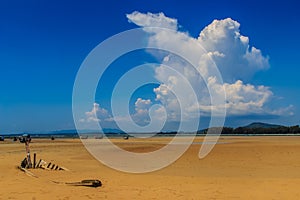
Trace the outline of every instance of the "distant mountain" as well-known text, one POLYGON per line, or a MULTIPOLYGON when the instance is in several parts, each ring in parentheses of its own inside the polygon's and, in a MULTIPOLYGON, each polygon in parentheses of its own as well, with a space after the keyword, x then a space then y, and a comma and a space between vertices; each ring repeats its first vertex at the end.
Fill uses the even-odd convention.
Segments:
POLYGON ((46 134, 77 134, 77 130, 75 129, 71 129, 73 130, 60 130, 52 131, 46 134))
POLYGON ((103 133, 113 133, 120 134, 124 133, 124 131, 117 129, 104 128, 103 131, 103 133))
POLYGON ((252 123, 246 126, 243 127, 245 128, 276 128, 281 127, 281 125, 271 124, 259 122, 256 122, 252 123))
MULTIPOLYGON (((61 130, 53 131, 49 134, 76 134, 79 132, 75 129, 70 129, 72 130, 61 130)), ((119 134, 124 133, 124 132, 118 129, 113 129, 105 128, 103 129, 102 129, 101 133, 112 133, 119 134)), ((99 133, 99 131, 97 130, 80 130, 81 133, 99 133)))

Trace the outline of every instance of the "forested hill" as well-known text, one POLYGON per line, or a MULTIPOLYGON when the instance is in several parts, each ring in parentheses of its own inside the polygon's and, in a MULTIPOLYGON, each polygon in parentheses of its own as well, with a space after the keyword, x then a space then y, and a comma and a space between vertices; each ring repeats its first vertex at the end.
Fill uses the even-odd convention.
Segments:
MULTIPOLYGON (((257 122, 241 127, 234 128, 228 127, 223 127, 222 132, 222 134, 233 134, 231 135, 240 134, 247 135, 272 134, 300 134, 300 129, 299 125, 291 126, 284 126, 272 124, 263 123, 259 122, 257 122)), ((207 133, 208 128, 204 130, 197 132, 199 133, 207 133)), ((210 129, 217 131, 221 129, 217 127, 213 128, 210 129)))

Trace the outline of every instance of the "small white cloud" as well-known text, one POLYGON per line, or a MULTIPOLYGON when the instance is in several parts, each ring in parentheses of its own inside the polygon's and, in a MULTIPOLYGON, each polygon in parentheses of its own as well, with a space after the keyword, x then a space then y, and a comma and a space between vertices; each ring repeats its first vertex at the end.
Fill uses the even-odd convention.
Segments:
POLYGON ((99 121, 104 120, 110 117, 110 116, 107 110, 103 108, 102 109, 98 103, 94 103, 93 106, 92 110, 85 113, 85 117, 84 119, 80 119, 80 122, 89 122, 87 123, 94 122, 101 122, 99 121))
POLYGON ((267 114, 265 109, 264 108, 266 104, 270 99, 273 95, 273 94, 269 89, 268 87, 262 86, 256 86, 249 84, 245 84, 241 81, 239 80, 232 84, 225 83, 224 85, 227 97, 227 101, 226 106, 228 111, 229 109, 230 114, 240 115, 251 114, 267 114))
POLYGON ((292 116, 294 115, 293 108, 294 110, 294 106, 292 105, 287 106, 289 107, 281 108, 270 111, 273 115, 282 116, 292 116))
POLYGON ((146 99, 138 98, 135 103, 135 109, 136 111, 141 110, 145 110, 149 109, 152 103, 150 99, 144 100, 146 99))
MULTIPOLYGON (((150 123, 150 118, 149 113, 152 106, 153 105, 151 100, 150 99, 146 99, 138 98, 135 103, 134 108, 135 112, 129 116, 111 116, 111 114, 106 109, 101 107, 98 103, 94 103, 91 111, 85 112, 85 118, 78 120, 82 123, 87 123, 88 127, 91 128, 97 128, 96 123, 103 122, 114 122, 114 121, 118 123, 122 122, 123 123, 132 123, 132 119, 137 124, 141 126, 144 126, 150 123)), ((156 119, 157 118, 163 114, 164 110, 159 107, 158 108, 153 110, 153 115, 156 119)))
POLYGON ((135 113, 131 115, 132 119, 134 120, 134 122, 140 125, 145 125, 149 123, 150 122, 149 111, 150 107, 151 109, 152 103, 150 99, 146 99, 138 98, 135 103, 135 113))
POLYGON ((144 14, 136 11, 134 12, 126 15, 130 23, 131 22, 137 24, 138 26, 147 27, 154 27, 167 28, 175 30, 177 30, 177 20, 165 16, 164 13, 159 13, 155 14, 151 13, 144 14))

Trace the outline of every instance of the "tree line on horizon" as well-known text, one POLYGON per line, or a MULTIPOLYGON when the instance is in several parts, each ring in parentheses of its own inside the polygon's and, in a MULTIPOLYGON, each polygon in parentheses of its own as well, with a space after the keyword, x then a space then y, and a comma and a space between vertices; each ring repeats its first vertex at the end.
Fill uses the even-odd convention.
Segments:
MULTIPOLYGON (((289 134, 300 134, 300 129, 299 125, 294 125, 296 126, 281 126, 267 127, 269 126, 263 127, 249 127, 249 126, 233 128, 231 127, 216 127, 208 128, 201 130, 197 131, 197 135, 200 135, 207 134, 208 130, 213 134, 214 133, 218 134, 221 130, 221 135, 257 135, 272 134, 276 135, 276 134, 280 135, 289 134)), ((178 133, 176 131, 172 131, 170 132, 159 132, 158 135, 166 135, 164 134, 170 135, 174 135, 178 133)))
MULTIPOLYGON (((216 132, 222 130, 221 134, 226 135, 233 135, 237 134, 248 135, 270 134, 300 134, 300 129, 299 125, 294 125, 296 126, 288 126, 268 127, 239 127, 235 128, 229 127, 216 127, 210 128, 211 133, 216 132)), ((197 134, 206 134, 208 131, 208 129, 203 129, 205 130, 198 131, 197 134)))

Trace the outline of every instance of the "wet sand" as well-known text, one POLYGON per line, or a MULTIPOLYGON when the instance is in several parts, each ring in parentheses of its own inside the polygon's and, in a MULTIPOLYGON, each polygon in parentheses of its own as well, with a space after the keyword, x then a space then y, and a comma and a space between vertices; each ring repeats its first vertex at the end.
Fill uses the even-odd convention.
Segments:
MULTIPOLYGON (((55 171, 39 169, 30 169, 38 178, 31 177, 16 168, 25 156, 25 149, 24 144, 7 140, 0 143, 0 199, 44 199, 59 199, 63 200, 72 199, 300 199, 300 137, 265 136, 244 137, 222 137, 211 153, 203 159, 198 159, 198 154, 203 138, 199 136, 182 157, 169 166, 158 171, 142 174, 133 174, 116 171, 104 165, 92 157, 84 147, 79 139, 57 139, 53 141, 49 139, 33 139, 31 146, 31 153, 37 153, 37 158, 68 168, 71 171, 55 171), (52 181, 67 182, 77 182, 86 179, 100 179, 104 186, 97 188, 93 188, 77 186, 70 186, 53 183, 52 181)), ((170 140, 166 138, 154 138, 145 140, 129 138, 129 140, 117 139, 112 139, 114 143, 126 150, 136 152, 149 152, 160 148, 170 140)))

